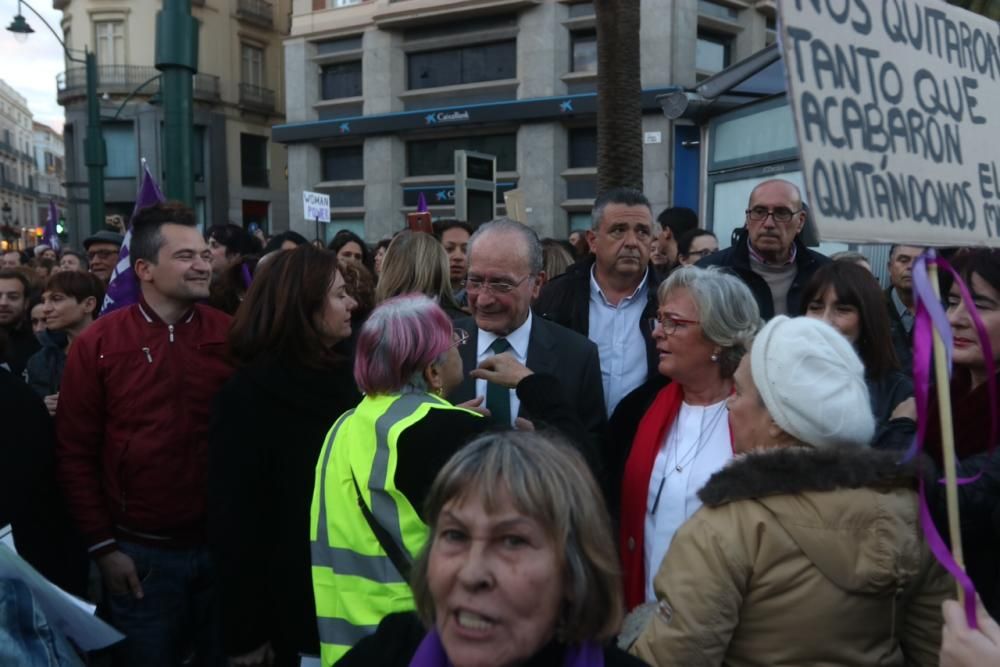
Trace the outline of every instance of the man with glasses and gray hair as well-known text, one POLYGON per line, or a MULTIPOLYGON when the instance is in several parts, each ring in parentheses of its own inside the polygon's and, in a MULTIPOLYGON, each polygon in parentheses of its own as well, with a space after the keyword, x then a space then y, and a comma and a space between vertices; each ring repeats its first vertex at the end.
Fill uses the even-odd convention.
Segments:
POLYGON ((455 327, 470 332, 469 342, 460 349, 466 376, 450 398, 457 404, 480 397, 497 425, 512 426, 517 418, 552 421, 547 414, 533 414, 526 410, 515 389, 485 380, 481 372, 475 378, 467 373, 478 367, 493 369, 495 356, 509 355, 535 373, 547 373, 560 379, 565 403, 573 407, 586 433, 586 442, 579 443, 586 458, 598 472, 603 468, 606 420, 601 370, 596 346, 583 335, 532 314, 531 305, 544 281, 541 244, 535 232, 523 224, 503 217, 481 226, 469 240, 466 288, 472 317, 455 321, 455 327))
POLYGON ((737 232, 735 241, 730 248, 707 256, 697 263, 698 267, 718 266, 729 269, 747 284, 759 306, 761 315, 765 321, 780 313, 795 316, 801 314, 801 290, 818 268, 832 260, 807 248, 799 236, 806 222, 807 212, 797 185, 782 179, 771 179, 758 184, 751 192, 745 220, 745 228, 737 232))

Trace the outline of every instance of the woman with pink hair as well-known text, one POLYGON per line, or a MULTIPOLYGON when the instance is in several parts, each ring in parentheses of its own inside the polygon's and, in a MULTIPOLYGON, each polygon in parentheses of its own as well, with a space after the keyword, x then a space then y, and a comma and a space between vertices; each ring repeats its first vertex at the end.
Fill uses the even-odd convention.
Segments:
MULTIPOLYGON (((409 566, 427 541, 428 530, 423 512, 424 500, 439 469, 469 440, 492 426, 476 409, 481 399, 456 407, 444 398, 463 380, 463 369, 458 347, 468 341, 467 331, 453 329, 452 322, 435 301, 420 293, 388 298, 372 312, 361 331, 356 344, 354 377, 364 396, 360 404, 337 420, 328 434, 317 464, 311 515, 312 570, 323 666, 335 663, 354 643, 372 632, 384 615, 414 609, 414 599, 407 582, 409 566)), ((569 435, 575 435, 573 410, 561 400, 562 391, 554 377, 534 374, 509 355, 499 355, 472 374, 517 389, 520 399, 533 405, 532 414, 554 415, 553 423, 562 420, 569 435)))

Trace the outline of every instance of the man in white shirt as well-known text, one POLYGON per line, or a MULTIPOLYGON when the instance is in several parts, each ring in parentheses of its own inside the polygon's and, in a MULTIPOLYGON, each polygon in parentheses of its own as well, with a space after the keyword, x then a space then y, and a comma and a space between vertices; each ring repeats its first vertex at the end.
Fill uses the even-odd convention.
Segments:
POLYGON ((659 280, 648 264, 655 233, 652 211, 649 202, 639 190, 615 187, 598 197, 592 210, 593 228, 586 233, 594 259, 580 262, 544 287, 535 306, 535 312, 586 336, 597 345, 600 358, 606 414, 610 417, 618 404, 625 396, 656 373, 657 358, 651 336, 652 330, 648 323, 656 315, 656 291, 659 280))

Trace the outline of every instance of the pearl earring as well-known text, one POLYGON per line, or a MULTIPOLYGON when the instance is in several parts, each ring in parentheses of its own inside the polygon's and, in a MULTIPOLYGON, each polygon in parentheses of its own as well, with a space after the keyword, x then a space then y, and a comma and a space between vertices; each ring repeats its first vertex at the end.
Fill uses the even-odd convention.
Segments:
POLYGON ((718 354, 714 353, 713 353, 710 358, 712 362, 718 362, 719 358, 718 354))

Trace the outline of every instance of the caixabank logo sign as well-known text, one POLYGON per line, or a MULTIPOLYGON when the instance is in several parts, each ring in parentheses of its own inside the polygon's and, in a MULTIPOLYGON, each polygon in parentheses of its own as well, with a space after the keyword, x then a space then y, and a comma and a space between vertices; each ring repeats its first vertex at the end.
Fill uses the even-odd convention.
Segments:
POLYGON ((472 119, 468 110, 455 110, 453 111, 443 111, 427 114, 424 118, 426 125, 432 125, 468 122, 472 119))

